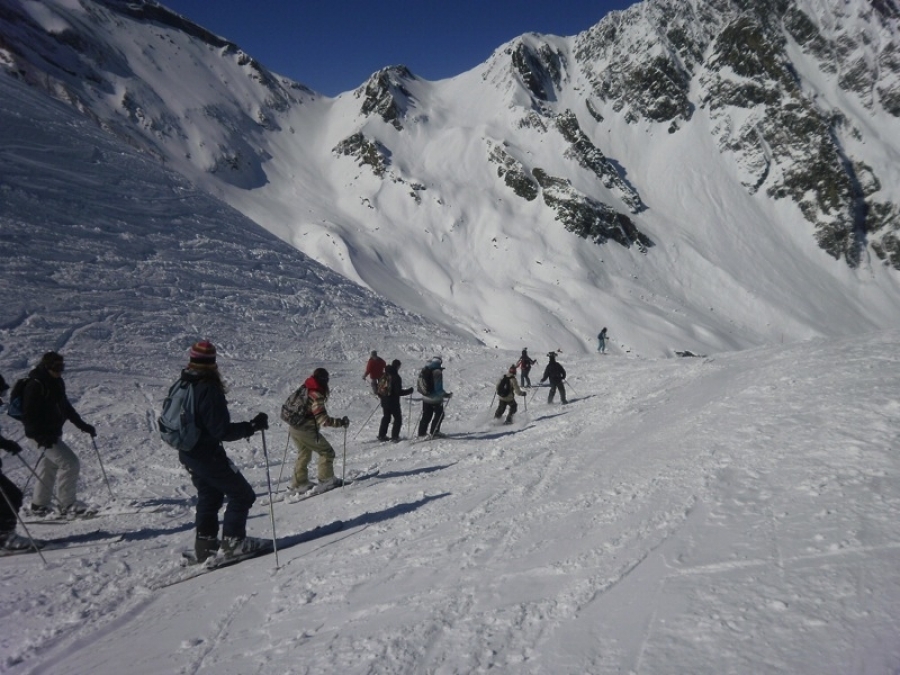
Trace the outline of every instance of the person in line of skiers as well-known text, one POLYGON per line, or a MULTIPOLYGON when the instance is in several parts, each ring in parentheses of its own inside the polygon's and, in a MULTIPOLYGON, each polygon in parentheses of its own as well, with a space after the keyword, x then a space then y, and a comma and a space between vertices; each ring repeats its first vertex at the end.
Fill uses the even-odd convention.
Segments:
POLYGON ((532 387, 529 375, 532 367, 538 361, 531 359, 527 352, 527 348, 522 350, 520 358, 516 364, 520 371, 521 375, 521 387, 532 387))
MULTIPOLYGON (((11 551, 25 550, 32 548, 32 544, 28 539, 17 534, 16 530, 18 519, 17 515, 23 503, 23 493, 11 480, 2 473, 2 461, 0 461, 0 500, 0 549, 11 551)), ((15 455, 22 451, 21 446, 13 440, 5 438, 0 433, 0 448, 11 454, 15 455)), ((0 396, 9 388, 1 374, 0 377, 0 396)))
POLYGON ((598 335, 598 346, 597 350, 602 353, 606 352, 607 329, 605 326, 598 335))
POLYGON ((190 451, 179 451, 179 460, 189 473, 192 483, 197 490, 195 551, 198 562, 202 562, 219 550, 227 557, 257 551, 266 544, 263 540, 246 536, 246 523, 249 511, 255 500, 254 489, 227 455, 222 443, 248 438, 268 427, 268 416, 261 412, 248 422, 232 423, 226 400, 226 387, 221 377, 216 361, 216 347, 207 340, 200 340, 190 348, 188 364, 179 377, 193 388, 195 422, 200 430, 200 437, 190 451), (218 513, 227 498, 227 504, 222 520, 222 540, 218 540, 219 526, 218 513))
POLYGON ((377 352, 373 349, 367 362, 365 371, 362 377, 363 380, 370 376, 370 383, 373 393, 378 396, 377 388, 378 381, 385 372, 386 364, 385 360, 378 356, 377 352))
POLYGON ((418 436, 423 437, 429 434, 434 437, 443 435, 440 431, 444 416, 444 401, 452 398, 452 393, 443 391, 442 358, 439 356, 435 356, 420 372, 417 384, 417 388, 422 397, 423 404, 421 417, 418 428, 418 436))
POLYGON ((557 389, 560 394, 561 403, 564 405, 568 404, 564 383, 566 376, 566 372, 563 366, 556 361, 556 352, 549 352, 547 355, 549 360, 542 377, 540 381, 542 383, 549 380, 550 384, 550 389, 548 397, 548 404, 552 403, 557 389))
POLYGON ((349 417, 335 418, 328 415, 326 405, 329 394, 329 372, 324 368, 316 368, 313 373, 304 383, 307 390, 308 403, 307 407, 308 413, 303 423, 298 427, 290 426, 289 434, 298 449, 298 455, 294 469, 290 490, 298 495, 315 487, 309 480, 308 472, 313 453, 318 455, 317 477, 319 489, 327 489, 341 484, 341 479, 335 477, 333 465, 335 457, 335 451, 325 436, 321 435, 321 430, 326 427, 345 428, 349 426, 349 417))
POLYGON ((499 403, 498 407, 494 415, 495 419, 500 419, 509 406, 509 412, 504 424, 512 424, 514 415, 517 411, 518 406, 515 397, 518 396, 527 396, 519 387, 516 378, 516 366, 514 363, 509 369, 507 373, 502 376, 496 387, 499 403))
POLYGON ((58 480, 57 500, 60 515, 82 515, 90 509, 85 503, 76 499, 80 465, 78 457, 62 439, 64 423, 70 420, 78 429, 94 438, 96 434, 95 427, 85 422, 75 410, 67 397, 62 376, 65 369, 64 357, 52 351, 44 354, 39 363, 29 374, 23 395, 23 423, 26 437, 34 441, 42 452, 36 472, 37 481, 32 497, 31 510, 36 516, 48 515, 52 510, 53 492, 58 480))
POLYGON ((413 388, 402 389, 402 379, 399 373, 401 362, 396 359, 385 368, 385 374, 389 379, 389 388, 386 394, 381 397, 381 404, 383 412, 378 435, 378 440, 384 442, 389 440, 395 443, 399 441, 399 435, 402 424, 402 415, 400 398, 412 394, 414 390, 413 388), (390 439, 387 436, 388 427, 392 418, 393 420, 390 439))

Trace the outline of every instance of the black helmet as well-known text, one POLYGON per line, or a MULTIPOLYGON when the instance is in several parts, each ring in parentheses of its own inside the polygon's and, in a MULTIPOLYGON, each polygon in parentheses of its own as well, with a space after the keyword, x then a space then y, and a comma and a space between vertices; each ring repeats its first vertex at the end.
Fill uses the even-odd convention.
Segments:
POLYGON ((314 370, 313 374, 313 378, 317 381, 322 384, 327 384, 329 380, 329 375, 328 371, 324 368, 321 367, 314 370))

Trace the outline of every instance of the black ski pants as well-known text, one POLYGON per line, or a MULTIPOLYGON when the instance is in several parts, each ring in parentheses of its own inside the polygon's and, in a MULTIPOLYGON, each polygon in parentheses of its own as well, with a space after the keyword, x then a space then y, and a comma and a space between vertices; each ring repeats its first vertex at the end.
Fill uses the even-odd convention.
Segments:
POLYGON ((250 508, 255 500, 255 493, 253 489, 231 460, 227 456, 223 447, 220 445, 212 450, 179 452, 179 459, 188 471, 198 494, 196 510, 196 535, 202 537, 218 537, 218 513, 227 498, 228 503, 223 516, 222 529, 222 537, 246 537, 246 522, 250 508))
POLYGON ((0 486, 6 499, 0 496, 0 532, 7 532, 15 530, 17 525, 17 514, 23 503, 23 492, 10 480, 4 474, 0 473, 0 486), (11 502, 12 508, 7 502, 7 498, 11 502))
POLYGON ((391 439, 399 439, 399 435, 402 424, 402 418, 401 403, 399 397, 386 397, 381 400, 383 415, 381 420, 378 437, 383 438, 387 437, 388 426, 393 418, 393 424, 391 428, 391 439))
POLYGON ((423 401, 422 415, 418 429, 418 436, 425 436, 428 432, 432 435, 439 431, 444 415, 444 407, 442 403, 430 403, 423 401), (429 429, 429 422, 430 424, 430 432, 429 429))

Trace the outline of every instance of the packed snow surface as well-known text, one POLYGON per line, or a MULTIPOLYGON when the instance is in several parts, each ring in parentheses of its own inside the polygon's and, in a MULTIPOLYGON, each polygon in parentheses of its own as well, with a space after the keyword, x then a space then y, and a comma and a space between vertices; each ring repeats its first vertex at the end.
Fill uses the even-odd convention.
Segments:
MULTIPOLYGON (((749 673, 886 674, 900 670, 900 485, 896 447, 900 410, 898 331, 866 333, 683 358, 642 358, 621 352, 559 354, 569 374, 569 405, 547 404, 547 388, 529 389, 512 426, 498 426, 492 418, 494 384, 518 355, 448 333, 325 270, 232 210, 23 86, 0 77, 0 253, 3 261, 0 372, 12 383, 49 348, 65 354, 67 388, 75 408, 98 429, 97 445, 68 425, 66 437, 83 461, 79 496, 111 512, 90 521, 27 526, 36 538, 71 537, 81 547, 0 559, 0 670, 12 674, 95 675, 297 673, 749 673), (378 475, 302 503, 273 507, 280 552, 155 591, 154 580, 177 570, 180 551, 193 545, 193 489, 174 452, 160 442, 153 425, 167 387, 186 363, 189 344, 202 337, 216 342, 234 420, 267 411, 273 424, 266 436, 227 445, 228 453, 261 495, 247 525, 251 536, 273 536, 267 484, 283 491, 295 456, 277 419, 282 400, 318 365, 331 370, 330 414, 350 416, 350 429, 325 431, 338 451, 337 472, 378 468, 378 475), (418 420, 419 404, 404 404, 403 442, 376 444, 377 402, 361 378, 370 349, 400 360, 406 386, 432 353, 444 356, 446 388, 453 392, 443 429, 453 437, 413 443, 409 423, 418 420), (291 539, 340 519, 341 532, 290 547, 291 539)), ((3 455, 3 471, 23 487, 39 454, 14 421, 3 416, 3 433, 24 443, 20 458, 3 455)), ((537 385, 554 340, 550 328, 525 346, 539 362, 531 379, 537 385)), ((500 303, 490 308, 499 321, 512 309, 500 303)))

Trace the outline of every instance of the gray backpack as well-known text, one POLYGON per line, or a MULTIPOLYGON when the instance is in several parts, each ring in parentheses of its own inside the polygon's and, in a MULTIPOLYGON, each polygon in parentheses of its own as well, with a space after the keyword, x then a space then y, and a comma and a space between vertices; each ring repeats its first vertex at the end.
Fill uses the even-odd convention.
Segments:
POLYGON ((163 403, 162 412, 157 421, 158 427, 162 440, 175 449, 187 452, 193 449, 201 435, 201 430, 197 424, 195 418, 194 387, 189 383, 180 379, 170 387, 167 397, 163 403))

